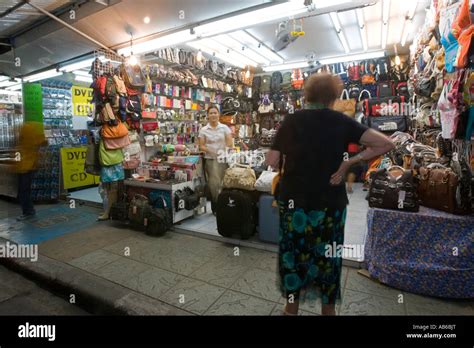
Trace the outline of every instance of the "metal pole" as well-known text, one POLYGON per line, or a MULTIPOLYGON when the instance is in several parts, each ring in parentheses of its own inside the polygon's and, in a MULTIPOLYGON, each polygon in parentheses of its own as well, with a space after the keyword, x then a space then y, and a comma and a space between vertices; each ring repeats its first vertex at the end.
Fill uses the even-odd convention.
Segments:
POLYGON ((62 20, 56 16, 45 10, 32 3, 31 2, 30 0, 26 0, 27 3, 32 7, 44 14, 63 25, 83 37, 97 45, 101 47, 115 55, 117 53, 105 45, 84 33, 62 20))

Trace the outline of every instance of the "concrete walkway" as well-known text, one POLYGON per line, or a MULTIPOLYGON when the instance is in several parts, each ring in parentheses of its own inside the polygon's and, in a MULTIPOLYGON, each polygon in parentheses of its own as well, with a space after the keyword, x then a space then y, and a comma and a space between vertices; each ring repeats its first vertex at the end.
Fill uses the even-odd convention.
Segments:
MULTIPOLYGON (((169 232, 164 237, 153 238, 113 222, 102 222, 88 225, 85 229, 60 235, 39 244, 40 259, 36 262, 23 259, 0 259, 4 265, 35 280, 45 286, 53 288, 68 298, 73 294, 77 305, 97 314, 180 315, 281 315, 282 301, 276 284, 277 270, 277 254, 272 252, 234 245, 176 232, 169 232)), ((474 315, 474 302, 437 299, 408 293, 382 285, 358 274, 356 269, 344 267, 342 278, 342 304, 337 306, 337 313, 341 315, 474 315), (399 294, 403 295, 403 302, 399 303, 399 294)), ((300 308, 303 315, 319 315, 322 307, 319 302, 314 305, 305 304, 300 308)), ((10 203, 1 202, 3 208, 10 203)), ((7 239, 0 239, 0 243, 6 243, 7 239)))

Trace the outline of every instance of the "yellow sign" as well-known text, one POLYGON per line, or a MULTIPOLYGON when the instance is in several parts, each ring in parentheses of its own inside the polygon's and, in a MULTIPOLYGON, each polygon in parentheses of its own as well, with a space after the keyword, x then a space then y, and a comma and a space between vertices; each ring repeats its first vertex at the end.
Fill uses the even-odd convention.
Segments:
POLYGON ((74 86, 72 88, 72 99, 74 110, 74 116, 87 116, 93 114, 93 104, 91 103, 93 96, 93 89, 84 87, 74 86))
POLYGON ((84 168, 87 150, 87 147, 77 147, 73 148, 61 148, 61 158, 64 188, 67 189, 76 188, 96 184, 95 176, 90 174, 85 173, 84 168))

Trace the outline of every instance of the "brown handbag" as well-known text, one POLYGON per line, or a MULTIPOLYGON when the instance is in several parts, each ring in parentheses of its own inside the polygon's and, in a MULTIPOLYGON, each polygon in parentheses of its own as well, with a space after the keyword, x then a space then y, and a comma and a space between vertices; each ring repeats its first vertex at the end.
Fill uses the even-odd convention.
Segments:
POLYGON ((419 169, 419 182, 418 191, 421 202, 421 204, 427 207, 445 211, 451 213, 455 213, 456 209, 456 193, 458 182, 458 176, 454 173, 452 169, 436 163, 434 163, 419 169))

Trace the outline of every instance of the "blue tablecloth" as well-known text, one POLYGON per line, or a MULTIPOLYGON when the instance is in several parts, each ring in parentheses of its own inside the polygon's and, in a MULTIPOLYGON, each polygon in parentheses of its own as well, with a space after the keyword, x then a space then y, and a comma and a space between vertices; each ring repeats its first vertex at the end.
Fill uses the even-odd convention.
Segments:
POLYGON ((474 234, 474 216, 458 216, 420 206, 420 213, 413 213, 371 208, 368 213, 368 233, 365 245, 365 257, 370 275, 384 283, 402 290, 427 295, 450 298, 474 298, 474 252, 473 248, 474 234))

